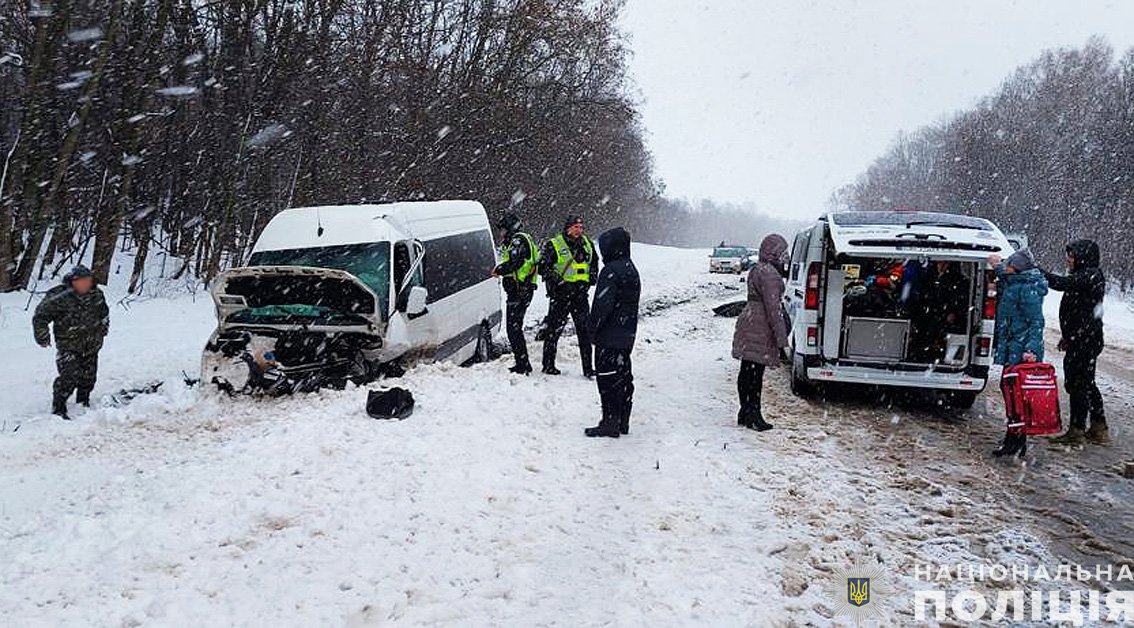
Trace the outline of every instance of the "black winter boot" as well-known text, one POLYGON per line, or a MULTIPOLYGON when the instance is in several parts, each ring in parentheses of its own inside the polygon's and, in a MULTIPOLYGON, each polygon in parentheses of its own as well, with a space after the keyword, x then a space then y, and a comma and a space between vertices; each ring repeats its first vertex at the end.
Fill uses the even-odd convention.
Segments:
POLYGON ((544 374, 556 376, 561 374, 561 371, 554 366, 544 366, 542 370, 544 374))
POLYGON ((597 427, 585 428, 584 432, 586 437, 604 437, 617 438, 620 436, 620 432, 616 430, 608 430, 600 426, 595 426, 597 427))
POLYGON ((773 425, 766 422, 760 410, 755 410, 750 413, 749 423, 745 426, 750 429, 761 432, 773 429, 773 425))
POLYGON ((510 372, 522 375, 530 375, 533 370, 529 362, 524 364, 517 364, 509 369, 510 372))
POLYGON ((54 399, 52 413, 64 420, 72 420, 67 411, 67 405, 65 400, 61 401, 54 399))
POLYGON ((1005 436, 1000 446, 991 453, 996 457, 1018 455, 1022 458, 1026 452, 1026 437, 1020 434, 1008 433, 1005 436))

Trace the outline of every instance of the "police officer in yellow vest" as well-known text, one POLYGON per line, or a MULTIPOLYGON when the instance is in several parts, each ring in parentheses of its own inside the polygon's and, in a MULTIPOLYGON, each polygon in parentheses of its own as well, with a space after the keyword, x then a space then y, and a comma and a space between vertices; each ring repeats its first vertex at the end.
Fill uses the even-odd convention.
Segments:
POLYGON ((572 318, 579 344, 584 376, 593 377, 592 343, 587 326, 589 311, 589 289, 596 283, 599 271, 599 260, 594 244, 584 233, 584 223, 581 216, 573 215, 566 220, 563 232, 558 234, 543 246, 539 267, 545 280, 550 301, 548 314, 545 323, 542 368, 544 373, 552 375, 561 374, 556 366, 557 342, 566 324, 568 316, 572 318))
POLYGON ((539 251, 532 237, 521 230, 521 217, 516 213, 508 210, 497 223, 500 232, 501 263, 493 269, 492 276, 502 278, 506 299, 506 330, 515 363, 509 371, 527 376, 532 370, 523 330, 524 318, 537 286, 539 251))

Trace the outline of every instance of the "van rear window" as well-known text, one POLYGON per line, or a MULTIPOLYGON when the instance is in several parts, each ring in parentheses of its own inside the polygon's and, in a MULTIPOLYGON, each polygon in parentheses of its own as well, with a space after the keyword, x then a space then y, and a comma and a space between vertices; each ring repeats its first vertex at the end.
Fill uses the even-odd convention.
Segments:
POLYGON ((921 225, 970 229, 976 229, 984 231, 992 231, 993 227, 987 220, 969 216, 939 212, 900 212, 878 211, 850 211, 833 213, 832 219, 836 225, 850 227, 879 225, 894 226, 921 225))

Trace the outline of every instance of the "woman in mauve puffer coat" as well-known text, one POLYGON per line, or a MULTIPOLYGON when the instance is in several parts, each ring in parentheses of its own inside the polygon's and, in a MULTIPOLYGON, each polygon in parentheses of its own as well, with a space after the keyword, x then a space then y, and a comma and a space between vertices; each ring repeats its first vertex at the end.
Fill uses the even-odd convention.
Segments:
POLYGON ((747 283, 748 289, 747 304, 737 320, 733 341, 732 356, 742 362, 738 378, 738 389, 740 400, 738 425, 759 431, 771 429, 772 425, 766 422, 762 414, 761 403, 764 371, 766 367, 776 367, 780 362, 781 349, 787 346, 787 326, 782 311, 781 301, 784 291, 783 270, 786 264, 787 241, 781 235, 773 234, 764 238, 759 249, 759 261, 749 272, 747 283))

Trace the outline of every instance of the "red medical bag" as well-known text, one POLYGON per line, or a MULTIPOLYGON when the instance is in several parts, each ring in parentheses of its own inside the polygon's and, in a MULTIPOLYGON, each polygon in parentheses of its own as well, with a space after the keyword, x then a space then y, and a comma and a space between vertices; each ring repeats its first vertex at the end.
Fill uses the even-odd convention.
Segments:
POLYGON ((1045 363, 1022 363, 1004 369, 1001 387, 1004 397, 1008 420, 1008 429, 1010 433, 1030 435, 1047 435, 1059 433, 1062 429, 1058 396, 1058 384, 1055 369, 1052 365, 1045 363))

